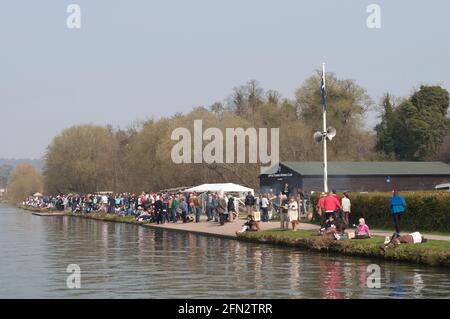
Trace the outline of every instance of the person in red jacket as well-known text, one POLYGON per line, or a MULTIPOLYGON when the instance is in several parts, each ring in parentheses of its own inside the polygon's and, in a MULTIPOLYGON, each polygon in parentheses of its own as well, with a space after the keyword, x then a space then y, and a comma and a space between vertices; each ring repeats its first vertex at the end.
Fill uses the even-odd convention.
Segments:
POLYGON ((340 200, 339 199, 337 195, 335 190, 333 190, 331 194, 328 194, 325 198, 323 203, 325 212, 325 220, 328 220, 330 216, 334 216, 335 212, 339 209, 341 208, 340 200))

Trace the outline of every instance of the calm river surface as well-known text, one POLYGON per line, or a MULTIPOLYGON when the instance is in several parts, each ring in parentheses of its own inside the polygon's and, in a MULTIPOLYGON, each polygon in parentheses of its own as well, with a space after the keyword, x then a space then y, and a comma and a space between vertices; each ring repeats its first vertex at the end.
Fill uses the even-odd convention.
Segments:
POLYGON ((450 298, 450 271, 442 268, 423 267, 338 256, 330 256, 292 249, 245 243, 230 240, 177 232, 145 228, 134 225, 103 222, 72 217, 39 217, 15 208, 0 205, 0 298, 450 298), (381 268, 381 289, 367 289, 367 265, 377 262, 381 268), (81 269, 81 289, 68 289, 66 284, 68 264, 78 264, 81 269))

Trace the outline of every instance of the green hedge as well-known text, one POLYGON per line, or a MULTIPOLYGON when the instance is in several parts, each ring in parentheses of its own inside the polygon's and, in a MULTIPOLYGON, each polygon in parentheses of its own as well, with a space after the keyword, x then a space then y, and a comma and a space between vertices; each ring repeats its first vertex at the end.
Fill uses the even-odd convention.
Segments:
MULTIPOLYGON (((450 192, 404 192, 400 194, 405 198, 407 205, 406 210, 402 217, 401 224, 401 229, 408 230, 450 232, 450 192)), ((368 225, 372 228, 393 229, 393 222, 389 207, 389 200, 392 195, 391 193, 349 193, 352 206, 352 212, 350 215, 350 224, 357 224, 359 218, 364 217, 368 225)), ((314 209, 314 219, 319 220, 315 207, 318 199, 317 193, 311 197, 314 209)))

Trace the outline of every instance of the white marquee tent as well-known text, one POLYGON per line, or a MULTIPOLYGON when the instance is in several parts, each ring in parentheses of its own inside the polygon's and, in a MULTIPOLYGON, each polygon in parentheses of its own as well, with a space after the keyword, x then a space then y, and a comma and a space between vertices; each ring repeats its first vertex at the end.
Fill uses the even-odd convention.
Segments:
POLYGON ((254 194, 254 190, 253 189, 236 184, 232 183, 215 183, 211 184, 204 184, 184 190, 183 192, 216 192, 222 194, 229 192, 233 192, 246 193, 250 191, 253 195, 254 194))

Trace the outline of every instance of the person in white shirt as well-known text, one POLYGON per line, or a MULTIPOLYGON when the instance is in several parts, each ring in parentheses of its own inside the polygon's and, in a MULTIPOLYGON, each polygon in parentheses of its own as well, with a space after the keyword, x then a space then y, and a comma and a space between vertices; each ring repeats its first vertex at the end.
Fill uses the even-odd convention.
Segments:
POLYGON ((269 220, 269 215, 268 211, 269 203, 267 196, 264 194, 263 196, 262 194, 261 202, 262 220, 262 222, 268 222, 269 220))
POLYGON ((288 206, 288 215, 289 221, 290 221, 292 226, 292 230, 295 231, 297 230, 297 227, 296 227, 299 222, 299 218, 298 213, 299 215, 298 207, 299 209, 298 204, 294 197, 292 196, 291 195, 290 200, 288 206))
POLYGON ((349 194, 346 192, 344 192, 344 196, 341 201, 341 205, 343 213, 343 216, 342 216, 345 226, 345 228, 348 228, 349 224, 349 215, 351 212, 351 202, 349 198, 349 194))

